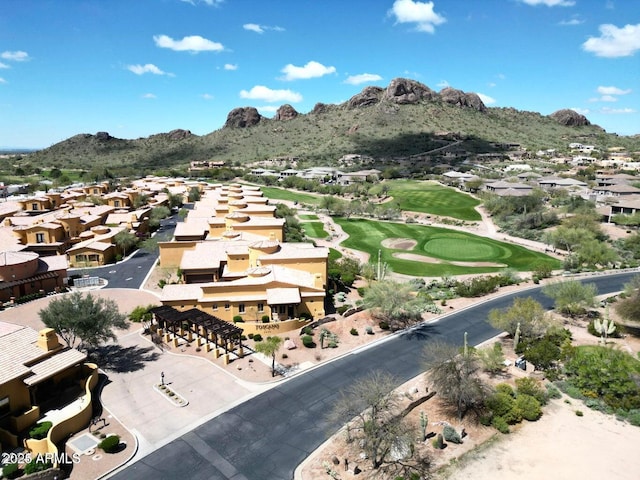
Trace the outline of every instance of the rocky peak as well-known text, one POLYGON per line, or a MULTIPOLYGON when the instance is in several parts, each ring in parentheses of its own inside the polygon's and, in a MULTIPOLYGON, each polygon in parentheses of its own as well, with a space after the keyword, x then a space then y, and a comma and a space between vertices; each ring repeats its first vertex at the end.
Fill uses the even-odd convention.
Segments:
POLYGON ((486 107, 479 96, 474 93, 466 93, 460 90, 449 87, 447 87, 441 90, 439 94, 442 101, 462 107, 468 107, 482 112, 486 111, 486 107))
POLYGON ((192 136, 192 133, 188 130, 179 129, 175 129, 171 131, 170 131, 167 135, 170 140, 182 140, 192 136))
POLYGON ((586 126, 591 124, 585 116, 578 113, 573 110, 569 109, 562 109, 548 115, 559 123, 566 126, 586 126))
POLYGON ((435 92, 425 85, 419 82, 413 80, 402 78, 396 78, 391 81, 384 94, 384 99, 397 104, 413 104, 421 102, 423 100, 431 100, 436 96, 435 92))
POLYGON ((355 108, 364 107, 372 105, 379 103, 382 98, 384 91, 382 88, 374 86, 365 87, 359 94, 357 94, 350 99, 347 104, 347 108, 355 108))
POLYGON ((108 141, 115 137, 113 137, 107 132, 97 132, 95 136, 95 138, 99 141, 108 141))
POLYGON ((329 106, 327 104, 318 102, 319 103, 316 103, 312 111, 310 112, 313 114, 320 114, 325 113, 329 110, 329 106))
POLYGON ((242 128, 254 126, 259 123, 262 118, 255 107, 240 107, 232 110, 228 115, 224 127, 235 128, 242 128))
POLYGON ((286 104, 279 107, 274 117, 274 120, 284 121, 289 120, 296 118, 299 114, 291 105, 286 104))

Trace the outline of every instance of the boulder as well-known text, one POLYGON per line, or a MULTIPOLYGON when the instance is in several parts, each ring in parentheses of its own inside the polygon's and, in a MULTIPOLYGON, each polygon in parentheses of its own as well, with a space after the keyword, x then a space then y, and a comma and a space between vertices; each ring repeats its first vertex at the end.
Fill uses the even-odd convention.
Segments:
POLYGON ((374 86, 369 86, 364 88, 360 93, 352 97, 347 103, 347 108, 353 109, 354 108, 366 107, 369 106, 374 105, 380 102, 382 98, 384 93, 384 89, 374 86))
POLYGON ((279 107, 274 117, 274 120, 283 121, 290 120, 296 118, 299 114, 291 105, 286 104, 279 107))
POLYGON ((474 93, 466 93, 461 90, 448 87, 440 91, 439 96, 444 102, 462 107, 468 107, 482 112, 486 111, 486 107, 478 95, 474 93))
POLYGON ((190 137, 193 134, 188 130, 178 129, 174 129, 167 134, 167 137, 171 140, 177 141, 178 140, 182 140, 190 137))
POLYGON ((228 115, 224 127, 227 128, 242 128, 254 126, 261 121, 262 117, 254 107, 240 107, 232 110, 228 115))
POLYGON ((313 114, 320 114, 325 113, 329 110, 329 106, 326 104, 318 102, 315 105, 311 112, 313 114))
POLYGON ((566 126, 587 126, 592 124, 589 121, 585 116, 578 113, 573 110, 569 109, 562 109, 548 115, 553 119, 559 123, 566 126))
POLYGON ((390 102, 398 104, 414 104, 419 103, 425 100, 433 100, 437 94, 427 86, 419 82, 413 80, 402 78, 397 78, 392 80, 384 93, 384 99, 390 102))

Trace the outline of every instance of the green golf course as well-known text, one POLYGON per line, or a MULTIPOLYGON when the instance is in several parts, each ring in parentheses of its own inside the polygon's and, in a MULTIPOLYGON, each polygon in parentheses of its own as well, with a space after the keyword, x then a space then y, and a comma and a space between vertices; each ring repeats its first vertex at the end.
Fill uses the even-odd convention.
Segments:
POLYGON ((371 259, 377 259, 380 251, 381 260, 387 263, 394 272, 407 275, 440 277, 446 275, 476 274, 499 271, 505 268, 509 268, 519 271, 529 271, 539 264, 547 264, 553 269, 561 268, 561 262, 545 254, 532 251, 520 246, 505 243, 463 232, 435 227, 358 219, 334 218, 335 222, 350 236, 341 246, 369 253, 371 259))
POLYGON ((322 197, 305 193, 274 187, 261 186, 260 188, 266 198, 277 200, 283 200, 307 204, 314 205, 318 205, 321 201, 322 197))
POLYGON ((481 215, 474 209, 482 202, 451 187, 447 187, 434 182, 402 180, 388 181, 388 193, 398 204, 400 209, 404 211, 410 211, 450 217, 466 221, 476 221, 481 220, 481 215))

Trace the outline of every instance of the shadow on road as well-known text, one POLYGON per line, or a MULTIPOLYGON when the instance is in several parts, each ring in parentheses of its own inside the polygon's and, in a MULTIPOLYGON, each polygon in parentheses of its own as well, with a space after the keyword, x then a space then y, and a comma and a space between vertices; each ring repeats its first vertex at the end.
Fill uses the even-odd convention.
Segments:
POLYGON ((135 346, 125 347, 118 345, 104 345, 88 351, 89 359, 97 364, 103 370, 121 373, 132 372, 144 368, 146 363, 157 360, 160 355, 157 351, 154 351, 154 346, 144 347, 135 346))

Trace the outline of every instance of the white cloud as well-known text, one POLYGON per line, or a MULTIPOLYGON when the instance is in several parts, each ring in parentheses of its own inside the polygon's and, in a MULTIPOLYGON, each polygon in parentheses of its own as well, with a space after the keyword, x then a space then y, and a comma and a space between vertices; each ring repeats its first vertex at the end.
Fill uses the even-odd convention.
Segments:
POLYGON ((599 100, 603 102, 617 102, 618 100, 618 98, 614 96, 610 95, 603 95, 599 100))
POLYGON ((421 32, 434 33, 436 26, 446 22, 445 18, 434 11, 434 1, 422 2, 410 0, 396 0, 388 14, 395 16, 397 23, 409 23, 416 24, 416 29, 421 32))
POLYGON ((7 60, 19 62, 25 61, 29 60, 29 56, 27 52, 21 51, 5 51, 0 54, 0 58, 7 60))
POLYGON ((218 52, 224 50, 224 46, 220 43, 209 40, 198 35, 186 36, 181 40, 175 40, 166 35, 157 35, 153 37, 156 46, 163 48, 167 48, 176 51, 189 51, 194 53, 204 51, 214 51, 218 52))
POLYGON ((574 26, 579 25, 584 23, 584 20, 582 20, 576 17, 574 17, 568 20, 564 20, 559 22, 559 25, 564 26, 574 26))
POLYGON ((251 23, 243 24, 243 28, 246 30, 255 32, 260 34, 264 33, 264 30, 260 25, 251 23))
POLYGON ((498 85, 494 82, 489 82, 487 85, 488 87, 493 88, 497 86, 498 85))
POLYGON ((599 26, 600 37, 591 37, 582 44, 582 48, 586 51, 593 53, 597 56, 610 58, 619 57, 630 56, 640 49, 640 24, 633 25, 629 25, 619 28, 611 24, 604 24, 599 26))
POLYGON ((616 109, 607 107, 603 107, 600 112, 604 114, 629 114, 636 113, 636 110, 631 108, 622 108, 616 109))
POLYGON ((201 97, 206 100, 213 100, 214 98, 214 96, 210 94, 206 93, 204 94, 202 94, 201 97))
POLYGON ((10 66, 5 64, 1 62, 0 63, 0 69, 9 69, 10 67, 10 66))
POLYGON ((485 105, 490 105, 496 103, 496 100, 493 98, 485 94, 479 93, 477 94, 485 105))
POLYGON ((240 97, 245 99, 260 100, 271 103, 276 102, 300 102, 302 99, 302 95, 296 92, 289 90, 274 90, 264 86, 258 85, 249 90, 241 90, 240 97))
POLYGON ((198 4, 199 3, 203 3, 210 6, 216 6, 220 5, 225 1, 223 0, 180 0, 186 3, 188 3, 194 6, 198 4))
POLYGON ((153 64, 147 64, 143 65, 137 64, 135 65, 127 65, 127 69, 137 75, 142 75, 146 73, 151 73, 157 75, 170 75, 163 71, 153 64))
POLYGON ((281 79, 288 81, 321 77, 328 74, 335 73, 336 71, 335 67, 331 66, 327 67, 316 61, 311 61, 301 67, 295 66, 291 64, 287 65, 280 71, 286 75, 281 79))
POLYGON ((450 87, 450 86, 449 82, 445 80, 441 80, 436 86, 442 89, 445 88, 450 87))
POLYGON ((591 113, 592 112, 588 109, 581 108, 577 107, 573 108, 570 108, 570 110, 572 110, 576 112, 577 113, 584 115, 591 113))
POLYGON ((633 90, 629 89, 624 90, 614 86, 599 86, 597 89, 598 93, 602 94, 603 95, 625 95, 631 93, 632 91, 633 90))
POLYGON ((344 83, 352 85, 359 85, 363 83, 367 83, 374 82, 382 80, 381 76, 376 74, 362 73, 364 74, 352 75, 345 79, 344 83))
POLYGON ((143 95, 142 98, 147 99, 155 99, 157 98, 155 94, 151 93, 147 93, 143 95))
POLYGON ((4 84, 8 83, 4 78, 0 77, 0 84, 4 84))
POLYGON ((560 6, 566 7, 575 5, 575 0, 519 0, 523 3, 533 6, 544 5, 549 7, 560 6))
POLYGON ((284 28, 277 26, 268 26, 251 23, 243 24, 243 28, 246 30, 255 32, 261 34, 265 32, 266 30, 279 31, 284 31, 284 28))
POLYGON ((223 66, 224 70, 233 71, 237 70, 238 69, 238 65, 236 64, 230 64, 228 63, 223 66))

